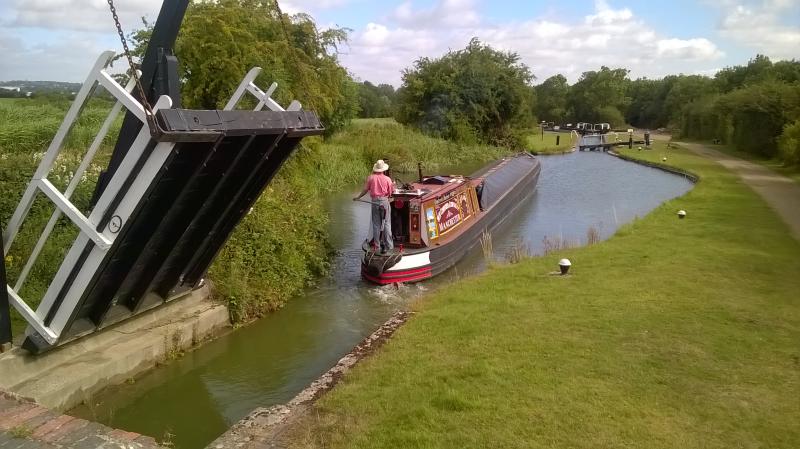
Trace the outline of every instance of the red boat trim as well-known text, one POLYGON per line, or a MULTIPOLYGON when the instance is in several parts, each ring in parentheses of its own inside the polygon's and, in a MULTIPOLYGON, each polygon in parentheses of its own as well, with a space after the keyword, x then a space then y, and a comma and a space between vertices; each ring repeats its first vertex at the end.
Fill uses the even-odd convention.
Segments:
POLYGON ((367 273, 365 269, 362 266, 362 276, 367 280, 374 283, 382 285, 403 282, 409 282, 416 281, 432 277, 430 267, 426 267, 421 272, 419 269, 415 270, 408 270, 414 272, 412 273, 404 271, 392 276, 385 276, 385 274, 378 277, 373 276, 367 273))
MULTIPOLYGON (((380 278, 385 279, 392 279, 411 276, 423 273, 430 272, 432 267, 429 265, 423 267, 405 270, 389 271, 385 271, 379 275, 380 278)), ((362 273, 369 273, 366 266, 362 264, 362 273)))
POLYGON ((393 271, 390 269, 384 272, 384 275, 390 276, 401 275, 408 275, 417 273, 425 271, 430 271, 431 269, 430 264, 425 266, 406 270, 399 270, 393 271))

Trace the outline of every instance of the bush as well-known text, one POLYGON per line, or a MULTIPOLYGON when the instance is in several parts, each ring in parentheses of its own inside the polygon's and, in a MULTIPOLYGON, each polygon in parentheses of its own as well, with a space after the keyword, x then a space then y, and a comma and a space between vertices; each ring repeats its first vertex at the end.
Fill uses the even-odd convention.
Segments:
POLYGON ((527 128, 534 120, 533 114, 534 92, 530 84, 533 78, 528 67, 521 63, 517 54, 497 51, 474 38, 464 50, 450 52, 438 59, 421 58, 416 61, 413 68, 403 72, 403 86, 398 90, 395 116, 399 122, 413 126, 432 136, 444 138, 467 144, 481 143, 517 148, 522 146, 521 140, 510 130, 514 128, 527 128))
POLYGON ((800 166, 800 118, 793 123, 786 126, 783 131, 778 143, 779 149, 779 156, 786 166, 800 166))

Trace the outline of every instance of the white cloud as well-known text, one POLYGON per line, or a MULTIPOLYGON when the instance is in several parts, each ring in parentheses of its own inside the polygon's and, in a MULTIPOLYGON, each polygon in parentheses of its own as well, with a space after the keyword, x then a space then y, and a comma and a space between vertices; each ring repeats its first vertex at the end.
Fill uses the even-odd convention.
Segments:
POLYGON ((415 10, 411 2, 406 1, 398 6, 394 11, 391 17, 399 26, 412 29, 430 29, 435 27, 458 28, 464 28, 473 27, 479 24, 481 18, 475 9, 475 0, 440 0, 433 7, 415 10))
POLYGON ((0 60, 0 79, 8 80, 17 79, 49 80, 78 82, 82 82, 96 59, 105 48, 90 39, 86 39, 82 34, 70 33, 59 34, 52 42, 32 45, 28 45, 21 39, 13 35, 6 30, 0 30, 0 52, 3 56, 0 60))
POLYGON ((529 66, 540 81, 560 72, 573 82, 585 71, 598 69, 600 65, 629 67, 633 76, 656 76, 683 71, 689 61, 695 66, 717 60, 725 55, 710 39, 702 37, 683 39, 662 35, 641 20, 628 8, 615 9, 603 0, 596 1, 594 12, 574 21, 562 21, 554 19, 491 23, 481 20, 473 0, 443 0, 427 8, 415 9, 411 3, 402 3, 383 23, 371 23, 353 34, 348 54, 342 55, 342 61, 359 77, 375 82, 388 82, 399 86, 402 69, 409 67, 420 57, 437 57, 452 49, 462 49, 473 36, 498 49, 517 52, 523 62, 529 66), (451 26, 458 19, 474 24, 467 27, 451 26))
POLYGON ((602 0, 596 0, 595 5, 596 14, 585 16, 585 23, 589 25, 612 25, 617 22, 629 20, 633 18, 633 14, 631 10, 627 8, 615 10, 610 7, 606 1, 602 0))
MULTIPOLYGON (((114 22, 106 0, 11 0, 0 6, 0 55, 0 79, 25 79, 71 81, 83 81, 88 71, 101 52, 108 49, 121 51, 114 22)), ((162 0, 125 0, 116 2, 115 6, 124 32, 128 33, 141 26, 141 17, 146 16, 151 20, 156 19, 162 0)))
POLYGON ((720 52, 712 42, 704 38, 697 38, 685 40, 674 38, 669 39, 664 39, 656 41, 657 54, 662 57, 683 59, 688 61, 716 59, 721 56, 720 52))
POLYGON ((790 59, 800 57, 800 29, 795 22, 794 26, 783 23, 782 18, 788 14, 791 18, 791 13, 800 7, 800 0, 764 0, 760 2, 740 2, 726 1, 722 10, 723 16, 719 26, 719 30, 722 36, 742 44, 760 53, 765 54, 776 59, 790 59))
MULTIPOLYGON (((84 32, 114 32, 115 28, 112 16, 106 0, 12 0, 10 17, 3 21, 7 27, 34 27, 52 30, 72 30, 84 32)), ((141 16, 146 15, 153 21, 156 17, 162 4, 162 0, 126 0, 116 2, 115 7, 121 23, 125 32, 141 27, 141 16)))
POLYGON ((314 10, 330 9, 344 6, 351 2, 351 0, 284 0, 279 3, 282 12, 288 14, 307 13, 314 10))

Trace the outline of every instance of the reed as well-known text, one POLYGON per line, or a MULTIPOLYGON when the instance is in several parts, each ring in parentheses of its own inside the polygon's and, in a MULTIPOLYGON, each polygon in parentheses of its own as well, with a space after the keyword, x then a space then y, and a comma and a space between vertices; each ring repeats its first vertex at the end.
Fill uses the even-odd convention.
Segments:
POLYGON ((551 237, 545 236, 542 241, 543 249, 543 255, 549 255, 562 250, 573 248, 580 246, 578 242, 576 242, 566 239, 562 236, 555 237, 551 237))
POLYGON ((489 265, 494 264, 494 254, 492 241, 492 237, 491 233, 487 230, 483 230, 480 237, 480 242, 484 258, 489 265))
POLYGON ((522 240, 518 240, 509 250, 506 257, 506 261, 511 264, 516 264, 530 257, 530 252, 528 247, 522 240))
POLYGON ((594 226, 592 224, 587 230, 587 245, 592 245, 599 242, 601 239, 600 233, 598 229, 594 226))

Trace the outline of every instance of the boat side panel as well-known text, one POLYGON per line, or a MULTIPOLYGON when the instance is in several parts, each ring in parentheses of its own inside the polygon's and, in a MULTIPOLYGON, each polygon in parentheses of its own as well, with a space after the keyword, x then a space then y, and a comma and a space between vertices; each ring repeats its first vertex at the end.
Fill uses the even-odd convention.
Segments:
POLYGON ((457 240, 445 245, 433 248, 430 255, 432 268, 432 275, 436 275, 451 267, 479 242, 480 235, 485 230, 492 231, 519 207, 534 191, 540 174, 540 168, 536 167, 535 173, 531 176, 521 180, 520 184, 505 196, 489 210, 457 240))

